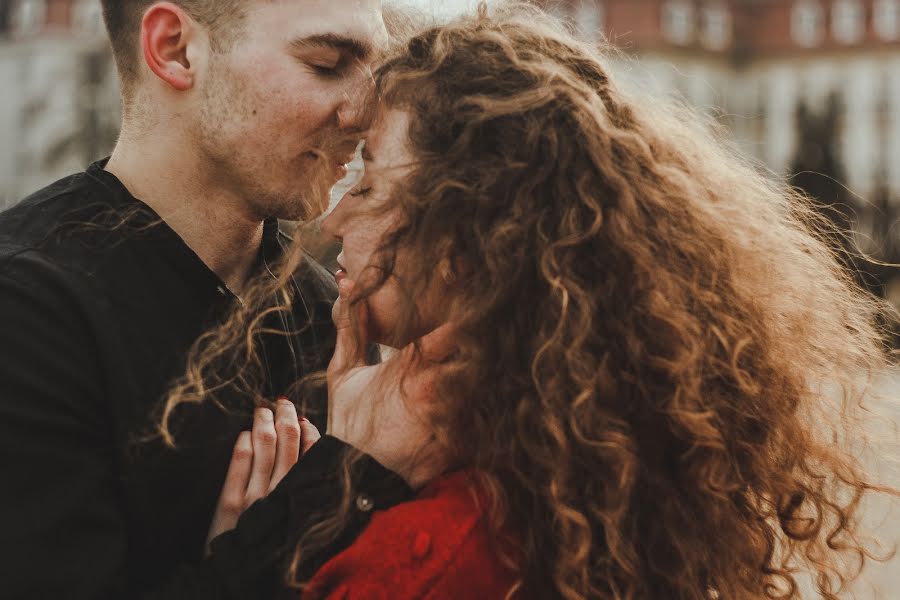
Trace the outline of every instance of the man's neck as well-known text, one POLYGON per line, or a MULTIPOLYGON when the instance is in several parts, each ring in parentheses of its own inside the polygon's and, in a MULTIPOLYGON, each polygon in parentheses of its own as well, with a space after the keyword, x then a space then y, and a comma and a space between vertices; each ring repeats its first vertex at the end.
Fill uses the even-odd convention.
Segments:
POLYGON ((142 139, 138 144, 123 133, 105 169, 122 181, 131 194, 152 208, 232 291, 238 294, 245 284, 258 254, 263 234, 263 222, 249 213, 245 200, 231 190, 225 189, 199 160, 196 152, 184 151, 191 146, 174 140, 142 139))

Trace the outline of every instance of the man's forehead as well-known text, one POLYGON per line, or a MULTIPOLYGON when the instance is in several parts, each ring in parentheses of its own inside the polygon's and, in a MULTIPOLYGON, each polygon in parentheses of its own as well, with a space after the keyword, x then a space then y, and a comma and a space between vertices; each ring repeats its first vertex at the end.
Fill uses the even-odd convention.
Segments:
POLYGON ((361 53, 367 53, 370 57, 379 54, 386 48, 388 40, 381 13, 381 3, 375 0, 298 0, 294 2, 281 2, 276 3, 286 8, 282 18, 289 19, 290 28, 289 43, 301 45, 325 45, 337 47, 361 58, 361 53))

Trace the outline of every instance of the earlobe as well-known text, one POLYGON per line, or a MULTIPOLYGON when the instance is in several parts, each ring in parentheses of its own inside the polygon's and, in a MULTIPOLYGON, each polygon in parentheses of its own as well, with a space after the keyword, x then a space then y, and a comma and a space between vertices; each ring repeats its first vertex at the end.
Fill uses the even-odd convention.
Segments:
POLYGON ((166 1, 154 5, 146 12, 142 20, 141 35, 142 50, 145 62, 154 74, 177 91, 184 91, 190 89, 194 81, 194 72, 188 57, 187 47, 191 36, 193 20, 179 7, 166 1))

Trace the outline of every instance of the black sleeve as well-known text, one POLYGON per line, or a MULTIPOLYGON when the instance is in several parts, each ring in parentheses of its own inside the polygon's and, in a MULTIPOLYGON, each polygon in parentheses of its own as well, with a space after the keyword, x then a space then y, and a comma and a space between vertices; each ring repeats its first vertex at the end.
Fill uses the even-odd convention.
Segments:
POLYGON ((117 500, 113 434, 109 416, 103 413, 100 369, 89 328, 75 307, 78 302, 50 269, 32 268, 26 260, 23 268, 5 264, 0 272, 0 468, 4 491, 0 495, 0 529, 4 556, 0 561, 0 588, 5 599, 44 597, 99 598, 109 596, 121 589, 127 545, 123 515, 117 500))
MULTIPOLYGON (((0 494, 0 527, 3 555, 0 559, 0 589, 5 600, 60 597, 76 599, 139 598, 162 600, 270 598, 280 585, 284 559, 313 514, 335 509, 342 495, 337 473, 348 446, 325 435, 300 461, 270 496, 246 510, 236 529, 215 539, 211 556, 199 564, 186 565, 161 578, 155 590, 130 590, 127 574, 128 534, 118 492, 118 471, 111 419, 104 405, 103 376, 91 330, 70 285, 51 266, 25 264, 25 268, 0 267, 0 463, 4 492, 0 494)), ((401 479, 367 456, 354 474, 354 485, 385 505, 410 492, 401 479)), ((347 528, 344 545, 362 529, 362 520, 347 528)), ((336 544, 318 558, 326 559, 344 547, 336 544)))

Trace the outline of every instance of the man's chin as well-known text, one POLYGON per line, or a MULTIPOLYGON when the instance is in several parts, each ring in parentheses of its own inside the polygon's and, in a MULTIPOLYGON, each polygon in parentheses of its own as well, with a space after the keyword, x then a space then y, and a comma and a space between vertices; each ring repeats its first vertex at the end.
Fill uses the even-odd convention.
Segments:
POLYGON ((327 211, 330 203, 330 187, 325 192, 317 191, 303 197, 291 199, 281 203, 272 211, 272 215, 281 220, 304 222, 311 221, 319 217, 327 211))
POLYGON ((318 211, 308 206, 286 205, 281 207, 270 215, 284 221, 292 221, 302 223, 315 219, 318 215, 318 211))

